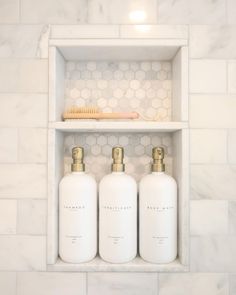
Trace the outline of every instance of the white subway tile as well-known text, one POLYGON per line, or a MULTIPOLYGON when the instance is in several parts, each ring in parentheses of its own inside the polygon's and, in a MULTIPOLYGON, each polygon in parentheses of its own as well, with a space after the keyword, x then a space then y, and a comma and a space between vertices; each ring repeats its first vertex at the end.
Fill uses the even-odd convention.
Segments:
POLYGON ((198 94, 190 96, 190 127, 195 128, 236 128, 236 115, 235 117, 236 109, 236 95, 202 95, 198 94))
POLYGON ((210 26, 201 26, 203 25, 190 26, 190 58, 210 58, 232 59, 236 58, 236 26, 227 26, 219 24, 220 25, 210 26))
POLYGON ((227 130, 201 129, 192 129, 190 132, 190 159, 191 163, 227 163, 227 130))
POLYGON ((45 32, 45 26, 41 25, 2 25, 0 28, 0 37, 1 41, 0 48, 0 58, 30 58, 41 57, 41 47, 40 49, 41 44, 40 42, 45 32))
POLYGON ((16 295, 16 273, 12 272, 0 272, 0 294, 5 295, 16 295))
POLYGON ((32 235, 30 234, 42 235, 46 234, 46 225, 47 209, 47 205, 45 200, 19 200, 18 202, 17 227, 17 233, 19 234, 32 235))
POLYGON ((21 0, 21 21, 24 23, 35 24, 39 23, 40 24, 44 23, 61 24, 75 24, 82 23, 86 22, 87 18, 87 1, 83 0, 80 1, 76 0, 61 0, 63 1, 51 0, 52 1, 44 0, 39 1, 37 0, 21 0))
POLYGON ((0 236, 0 270, 11 271, 34 271, 36 270, 41 271, 45 270, 46 266, 46 241, 45 237, 41 236, 12 236, 14 235, 9 236, 3 235, 5 236, 0 236))
POLYGON ((0 164, 0 180, 1 178, 0 187, 0 198, 46 198, 47 187, 46 183, 47 183, 46 165, 38 164, 0 164))
POLYGON ((227 0, 227 20, 228 24, 231 24, 236 25, 236 17, 235 19, 236 11, 236 4, 235 0, 227 0))
POLYGON ((189 23, 192 24, 202 24, 217 25, 220 23, 225 23, 226 21, 226 7, 225 0, 219 0, 215 1, 209 0, 190 0, 189 3, 190 3, 189 12, 189 23))
POLYGON ((1 0, 0 3, 0 22, 1 24, 8 23, 18 23, 20 18, 19 7, 19 0, 1 0))
POLYGON ((47 95, 43 94, 0 94, 0 126, 7 127, 47 127, 47 109, 48 99, 47 95))
POLYGON ((194 295, 228 295, 229 288, 228 283, 228 278, 227 274, 205 273, 181 273, 179 274, 160 274, 159 279, 159 295, 181 295, 185 294, 194 295))
POLYGON ((96 294, 109 295, 141 295, 145 294, 148 295, 152 295, 157 294, 157 274, 153 273, 94 273, 88 273, 88 295, 98 295, 96 294))
POLYGON ((190 93, 225 93, 227 88, 226 85, 226 79, 227 75, 226 74, 227 70, 226 61, 220 60, 190 60, 190 93))
POLYGON ((121 6, 120 0, 111 0, 109 1, 96 0, 88 2, 88 23, 99 24, 140 24, 145 23, 143 24, 157 23, 157 3, 155 0, 151 0, 147 1, 143 0, 136 1, 130 0, 123 1, 121 6))
POLYGON ((66 39, 70 39, 85 38, 83 39, 92 38, 119 38, 119 26, 115 25, 108 25, 110 26, 104 25, 65 25, 67 26, 61 25, 52 25, 51 28, 51 38, 59 39, 63 38, 66 39))
POLYGON ((17 133, 17 129, 13 128, 0 128, 0 162, 3 163, 13 163, 17 161, 18 154, 17 143, 18 137, 17 133))
POLYGON ((17 280, 17 295, 55 295, 86 295, 86 274, 82 273, 58 273, 36 272, 22 272, 18 273, 17 280))
POLYGON ((120 37, 123 38, 162 38, 167 39, 165 38, 182 39, 187 39, 188 37, 188 27, 183 25, 131 25, 121 25, 120 30, 120 37))
POLYGON ((236 200, 236 166, 222 165, 191 165, 191 199, 213 199, 232 200, 236 200))
POLYGON ((236 245, 236 236, 223 235, 225 236, 214 236, 209 237, 205 236, 204 237, 196 236, 191 238, 190 247, 190 270, 193 272, 235 272, 236 264, 236 257, 235 253, 236 245))
POLYGON ((0 234, 14 234, 16 233, 17 215, 17 201, 15 200, 0 200, 0 234))
POLYGON ((48 93, 48 63, 46 59, 38 60, 40 59, 0 59, 0 92, 10 92, 33 93, 48 93))
POLYGON ((236 232, 236 201, 230 201, 229 204, 229 234, 234 234, 235 236, 236 232))
MULTIPOLYGON (((236 61, 230 61, 228 64, 228 92, 234 94, 236 94, 236 61)), ((236 36, 236 31, 235 34, 236 36)), ((235 43, 236 45, 236 40, 235 43)), ((235 50, 236 52, 236 49, 235 50)))
POLYGON ((47 159, 47 131, 46 129, 36 128, 27 128, 23 129, 20 129, 19 132, 19 161, 23 163, 45 163, 47 159))
POLYGON ((236 129, 229 129, 228 132, 228 160, 229 164, 236 164, 236 151, 235 153, 236 149, 236 129))
POLYGON ((160 0, 158 4, 158 22, 165 24, 198 24, 205 25, 209 24, 209 25, 221 23, 225 23, 226 19, 225 14, 226 16, 226 9, 224 0, 213 1, 209 0, 179 0, 175 1, 169 0, 160 0))
POLYGON ((190 1, 188 0, 180 0, 176 1, 168 0, 159 0, 158 3, 158 23, 165 24, 188 24, 189 22, 189 17, 190 1))
POLYGON ((228 234, 228 201, 220 200, 192 200, 190 203, 190 235, 213 235, 228 234))

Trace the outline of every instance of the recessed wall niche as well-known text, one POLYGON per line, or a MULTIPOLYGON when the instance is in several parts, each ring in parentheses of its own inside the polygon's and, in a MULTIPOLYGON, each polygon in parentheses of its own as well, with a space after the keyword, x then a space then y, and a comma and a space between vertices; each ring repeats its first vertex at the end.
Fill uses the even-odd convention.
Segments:
POLYGON ((47 269, 55 271, 159 271, 167 272, 184 271, 188 269, 189 244, 188 237, 188 176, 189 172, 188 143, 188 50, 186 40, 172 39, 82 39, 59 39, 50 41, 49 56, 49 103, 48 158, 48 222, 47 269), (109 173, 111 162, 111 150, 114 145, 124 145, 127 172, 135 177, 137 181, 150 170, 151 151, 152 147, 158 145, 164 146, 167 154, 166 158, 167 172, 175 178, 178 184, 178 257, 174 262, 164 265, 147 263, 138 256, 130 263, 122 264, 110 264, 105 262, 98 256, 90 262, 81 264, 74 264, 64 263, 58 256, 58 184, 63 175, 69 172, 71 160, 71 148, 76 145, 82 145, 85 149, 85 161, 88 170, 99 181, 104 174, 109 173), (137 111, 142 115, 139 120, 113 121, 82 120, 62 121, 62 114, 65 109, 73 105, 82 106, 97 106, 106 112, 115 111, 137 111), (152 121, 147 120, 154 117, 158 120, 152 121))

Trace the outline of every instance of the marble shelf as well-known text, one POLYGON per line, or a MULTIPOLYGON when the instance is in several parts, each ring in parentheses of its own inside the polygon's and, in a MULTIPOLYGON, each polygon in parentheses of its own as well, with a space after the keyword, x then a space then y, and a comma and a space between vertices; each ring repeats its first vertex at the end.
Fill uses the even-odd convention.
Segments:
POLYGON ((59 130, 65 132, 109 132, 113 131, 118 132, 145 132, 143 131, 152 132, 170 132, 183 129, 188 128, 188 122, 160 122, 138 121, 121 121, 117 122, 111 121, 93 121, 75 121, 57 122, 53 122, 49 123, 49 128, 59 130))
POLYGON ((111 272, 109 271, 116 272, 181 272, 188 271, 188 267, 182 264, 178 258, 172 262, 167 264, 154 264, 146 262, 140 257, 138 255, 135 259, 128 263, 120 264, 114 264, 103 261, 98 255, 91 261, 86 263, 76 264, 67 263, 63 262, 59 257, 56 262, 56 263, 47 267, 48 271, 57 271, 80 272, 111 272))

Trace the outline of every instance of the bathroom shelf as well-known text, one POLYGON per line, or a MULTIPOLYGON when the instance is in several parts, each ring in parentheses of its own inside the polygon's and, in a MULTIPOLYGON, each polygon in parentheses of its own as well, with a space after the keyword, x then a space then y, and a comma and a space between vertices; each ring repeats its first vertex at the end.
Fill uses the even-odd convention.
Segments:
POLYGON ((97 256, 91 261, 86 263, 76 264, 72 264, 63 262, 59 257, 54 265, 49 265, 47 269, 49 271, 53 271, 84 272, 123 272, 121 271, 128 272, 183 272, 188 270, 187 267, 182 265, 179 259, 176 260, 168 264, 153 264, 146 262, 139 257, 137 257, 129 263, 119 264, 113 264, 105 262, 101 258, 97 256))
MULTIPOLYGON (((64 39, 58 35, 58 39, 49 39, 49 108, 48 131, 48 208, 47 241, 47 271, 94 272, 98 271, 170 272, 183 272, 188 270, 189 260, 189 143, 188 116, 188 39, 157 39, 153 38, 143 39, 107 39, 64 39), (91 167, 96 168, 95 175, 110 164, 107 152, 121 139, 126 142, 127 160, 131 154, 134 165, 133 173, 137 172, 141 178, 143 172, 137 165, 144 167, 143 161, 148 160, 151 148, 160 142, 167 147, 169 159, 171 174, 176 179, 178 186, 178 259, 171 263, 163 265, 147 263, 138 257, 126 264, 112 264, 104 262, 99 256, 90 262, 79 264, 68 264, 60 260, 58 253, 58 184, 66 171, 69 151, 74 143, 83 145, 87 151, 86 160, 91 161, 91 167), (90 79, 85 74, 83 84, 90 80, 93 88, 85 90, 87 86, 73 86, 79 94, 83 90, 91 93, 99 88, 94 73, 94 68, 99 69, 99 74, 103 71, 102 64, 118 67, 119 62, 131 69, 131 64, 136 65, 141 69, 141 63, 144 68, 140 73, 146 77, 138 81, 138 89, 145 92, 145 97, 135 96, 136 100, 141 101, 139 112, 147 110, 146 101, 156 112, 159 108, 151 100, 160 99, 155 95, 148 96, 144 85, 147 81, 150 84, 147 89, 155 90, 162 89, 168 94, 162 98, 161 105, 168 110, 163 122, 135 121, 71 121, 63 122, 62 117, 65 107, 65 101, 75 103, 77 98, 70 97, 71 89, 70 82, 80 80, 87 70, 81 70, 80 65, 84 65, 90 61, 90 79), (169 69, 163 72, 166 77, 156 79, 158 71, 145 70, 145 66, 161 65, 166 64, 169 69), (75 69, 75 78, 71 77, 72 72, 68 71, 68 64, 72 64, 73 69, 75 69), (168 81, 169 88, 164 89, 163 81, 168 81), (171 103, 164 106, 163 101, 170 99, 171 103), (132 148, 137 148, 137 153, 132 155, 132 148), (155 79, 162 88, 156 88, 155 79), (101 160, 97 166, 95 160, 101 160), (99 141, 103 143, 99 147, 99 141), (91 153, 92 147, 95 152, 91 153)), ((105 79, 104 71, 101 78, 106 85, 106 90, 110 88, 109 78, 105 79)), ((96 102, 97 97, 87 97, 86 103, 96 102)), ((135 78, 127 78, 123 71, 121 79, 130 81, 135 78)), ((133 94, 127 99, 130 104, 133 94)), ((118 94, 118 99, 126 97, 118 94)), ((135 90, 136 94, 137 85, 133 85, 135 90)), ((117 97, 112 93, 111 98, 117 97)), ((131 71, 131 75, 137 74, 131 71)), ((122 106, 127 112, 126 106, 122 106)))
POLYGON ((113 122, 115 121, 110 122, 108 121, 104 122, 98 121, 100 122, 94 121, 82 121, 78 122, 53 122, 49 123, 49 127, 54 129, 66 132, 109 132, 113 131, 118 132, 141 132, 145 131, 152 132, 170 132, 183 129, 188 128, 188 122, 155 122, 131 121, 113 122))

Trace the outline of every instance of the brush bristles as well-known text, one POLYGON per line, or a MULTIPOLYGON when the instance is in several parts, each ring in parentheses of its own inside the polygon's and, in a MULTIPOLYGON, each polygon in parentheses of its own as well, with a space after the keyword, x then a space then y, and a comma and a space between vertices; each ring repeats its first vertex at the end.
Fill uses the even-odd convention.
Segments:
POLYGON ((66 113, 88 113, 92 114, 96 113, 100 113, 102 111, 97 107, 92 107, 94 106, 88 107, 82 107, 72 106, 71 108, 66 111, 66 113))

